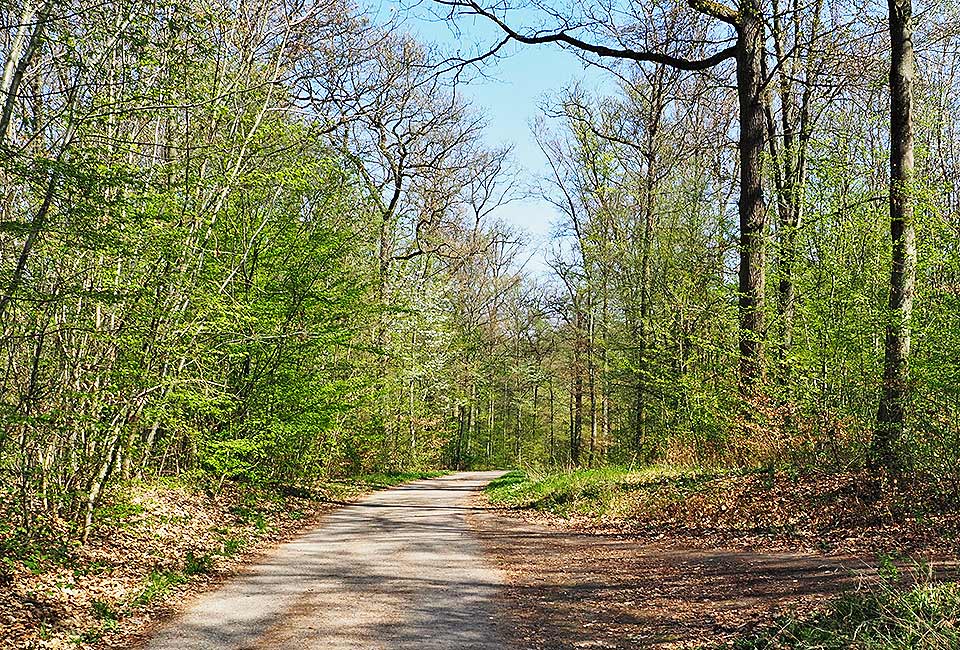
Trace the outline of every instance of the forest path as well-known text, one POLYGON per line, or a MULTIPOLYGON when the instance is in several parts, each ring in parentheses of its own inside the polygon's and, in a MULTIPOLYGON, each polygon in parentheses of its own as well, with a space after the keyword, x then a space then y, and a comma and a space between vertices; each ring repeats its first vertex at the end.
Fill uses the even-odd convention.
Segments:
POLYGON ((501 472, 467 472, 416 482, 380 492, 327 514, 317 528, 278 548, 269 556, 217 590, 203 595, 179 616, 168 622, 147 645, 150 650, 265 649, 395 650, 400 648, 484 650, 504 648, 495 620, 494 599, 503 576, 484 559, 482 549, 465 521, 472 495, 501 472))

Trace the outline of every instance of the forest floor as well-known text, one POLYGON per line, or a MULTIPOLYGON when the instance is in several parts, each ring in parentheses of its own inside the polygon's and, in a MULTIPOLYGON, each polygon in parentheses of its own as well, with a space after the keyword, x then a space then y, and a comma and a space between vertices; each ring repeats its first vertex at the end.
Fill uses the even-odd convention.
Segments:
MULTIPOLYGON (((492 484, 483 500, 499 509, 478 509, 471 519, 492 558, 509 578, 502 606, 510 615, 516 646, 530 650, 659 648, 794 647, 790 645, 747 644, 752 635, 787 636, 799 622, 823 619, 842 593, 868 594, 885 589, 879 608, 890 610, 914 584, 930 582, 930 573, 956 580, 960 513, 933 504, 905 486, 893 487, 878 499, 861 475, 785 475, 689 476, 655 469, 647 471, 604 470, 534 476, 512 473, 492 484), (904 588, 890 589, 891 580, 904 588)), ((934 611, 930 626, 945 626, 947 643, 956 638, 960 591, 952 582, 945 591, 931 591, 948 612, 945 618, 934 611)), ((847 647, 844 643, 795 647, 847 647)), ((887 628, 906 624, 902 621, 882 622, 887 628)), ((942 647, 922 644, 901 647, 942 647)))
MULTIPOLYGON (((17 528, 0 526, 0 649, 39 650, 120 648, 134 645, 154 621, 168 617, 185 597, 210 590, 284 540, 308 528, 324 513, 374 490, 440 473, 362 476, 351 480, 322 482, 308 490, 261 490, 226 483, 214 492, 187 483, 158 481, 128 483, 106 497, 90 540, 83 547, 74 541, 77 533, 61 522, 50 523, 43 537, 27 544, 17 528)), ((0 506, 0 522, 16 522, 17 513, 5 511, 10 502, 0 506)))
MULTIPOLYGON (((876 484, 863 475, 773 473, 693 474, 655 467, 644 471, 613 469, 526 475, 514 472, 495 480, 484 494, 452 491, 473 500, 455 508, 438 507, 431 492, 416 492, 432 503, 411 508, 365 508, 365 521, 384 532, 384 544, 397 544, 396 558, 365 578, 351 559, 347 569, 313 573, 354 580, 358 590, 381 589, 391 575, 404 584, 425 579, 423 571, 406 572, 429 552, 474 539, 462 526, 451 526, 445 517, 467 517, 494 567, 507 579, 499 595, 499 625, 508 637, 502 646, 518 650, 605 649, 851 647, 843 641, 809 646, 750 644, 749 636, 788 628, 825 612, 842 592, 873 593, 877 587, 888 590, 872 601, 866 596, 851 606, 857 616, 886 616, 881 632, 905 626, 942 644, 861 645, 864 647, 960 648, 960 591, 955 582, 931 581, 934 569, 956 581, 960 516, 948 495, 951 485, 876 484), (417 543, 395 533, 405 526, 420 539, 417 543)), ((228 484, 214 493, 181 483, 132 483, 107 497, 91 540, 85 546, 54 542, 72 538, 66 529, 32 545, 18 545, 15 528, 0 528, 0 647, 21 649, 114 648, 138 646, 159 620, 167 620, 203 592, 221 592, 226 579, 260 565, 278 544, 305 530, 325 530, 313 525, 322 514, 369 491, 423 475, 369 477, 320 485, 309 491, 257 491, 228 484)), ((430 602, 461 604, 463 598, 446 601, 439 597, 402 610, 431 616, 430 602)), ((444 638, 424 626, 411 634, 445 648, 444 638)), ((817 620, 817 625, 850 628, 850 618, 817 620)), ((462 592, 440 579, 430 582, 442 594, 462 592)), ((414 637, 399 635, 393 647, 413 647, 414 637)), ((330 556, 349 560, 356 551, 351 541, 348 549, 330 556)), ((400 598, 380 591, 366 603, 400 598)), ((302 630, 318 630, 313 612, 302 630)), ((0 505, 0 522, 16 519, 0 505)), ((325 548, 343 537, 333 529, 325 548)), ((301 580, 286 581, 288 589, 302 589, 301 580)), ((384 559, 394 556, 378 550, 370 557, 384 559)), ((351 601, 344 595, 332 609, 351 601)), ((458 620, 481 621, 464 613, 458 620)))

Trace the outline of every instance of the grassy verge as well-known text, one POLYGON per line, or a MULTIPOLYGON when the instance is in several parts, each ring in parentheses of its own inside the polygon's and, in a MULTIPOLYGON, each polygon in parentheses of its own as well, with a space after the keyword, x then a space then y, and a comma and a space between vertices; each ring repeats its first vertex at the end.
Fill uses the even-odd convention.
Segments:
POLYGON ((856 553, 927 553, 931 555, 954 554, 960 542, 960 506, 934 484, 921 480, 885 481, 862 471, 843 473, 801 472, 781 469, 706 471, 656 466, 642 469, 614 468, 579 470, 528 470, 511 472, 487 486, 487 496, 493 505, 534 512, 580 524, 610 526, 624 531, 667 530, 686 534, 713 546, 717 543, 856 553))
POLYGON ((960 585, 954 582, 925 582, 906 588, 893 582, 885 582, 872 589, 843 595, 822 612, 805 619, 786 619, 776 626, 759 634, 737 641, 733 646, 737 650, 955 650, 960 647, 960 585))
MULTIPOLYGON (((0 526, 0 648, 95 648, 121 646, 179 597, 234 571, 260 549, 296 533, 318 514, 366 493, 414 480, 439 476, 441 472, 371 474, 348 479, 319 482, 308 487, 274 486, 267 487, 227 484, 215 492, 200 484, 162 479, 126 483, 109 493, 99 511, 96 527, 87 545, 74 543, 75 532, 63 523, 51 527, 44 538, 24 539, 16 528, 0 526)), ((0 505, 1 521, 13 521, 14 514, 0 505)))
POLYGON ((610 519, 623 519, 633 517, 643 511, 659 507, 668 502, 676 502, 696 492, 716 476, 705 472, 660 466, 655 466, 637 470, 617 467, 597 469, 541 471, 535 470, 513 471, 492 482, 485 491, 492 504, 510 508, 534 510, 565 517, 580 516, 610 519))
POLYGON ((416 472, 402 472, 367 474, 347 479, 330 480, 320 483, 316 491, 323 498, 334 500, 342 500, 356 497, 378 489, 384 489, 417 480, 442 477, 450 472, 443 471, 420 471, 416 472))

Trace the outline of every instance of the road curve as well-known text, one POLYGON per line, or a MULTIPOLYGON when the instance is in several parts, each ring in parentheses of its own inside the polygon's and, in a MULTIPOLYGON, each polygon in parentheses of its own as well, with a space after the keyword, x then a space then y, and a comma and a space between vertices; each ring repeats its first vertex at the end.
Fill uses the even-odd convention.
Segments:
POLYGON ((180 616, 168 622, 146 645, 149 650, 265 649, 384 650, 498 650, 505 647, 496 626, 493 600, 502 578, 486 561, 466 522, 469 494, 500 474, 496 472, 468 472, 412 483, 378 493, 327 514, 317 528, 277 548, 269 557, 217 590, 202 596, 180 616))

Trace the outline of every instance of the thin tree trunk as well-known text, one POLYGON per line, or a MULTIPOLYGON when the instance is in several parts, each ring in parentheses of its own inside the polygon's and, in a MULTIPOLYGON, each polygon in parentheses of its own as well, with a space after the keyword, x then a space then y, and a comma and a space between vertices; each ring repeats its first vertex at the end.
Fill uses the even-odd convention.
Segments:
POLYGON ((644 199, 643 238, 641 245, 641 263, 639 319, 637 330, 638 370, 636 379, 635 402, 634 452, 639 454, 643 444, 646 415, 646 401, 645 384, 648 372, 649 322, 651 295, 652 266, 651 257, 655 213, 654 206, 654 191, 656 183, 657 164, 657 153, 655 148, 657 143, 663 109, 662 89, 658 87, 655 97, 655 103, 651 108, 651 119, 647 129, 646 149, 644 153, 646 161, 646 169, 643 192, 644 199))
MULTIPOLYGON (((797 256, 797 233, 803 219, 803 193, 807 176, 806 151, 810 136, 812 82, 816 58, 808 54, 804 81, 798 81, 801 60, 800 39, 801 29, 800 0, 792 0, 790 11, 793 15, 792 24, 794 40, 793 47, 788 40, 788 23, 778 1, 773 2, 773 31, 772 38, 780 71, 779 95, 781 110, 782 149, 777 151, 776 126, 770 105, 766 105, 770 154, 774 162, 774 180, 777 192, 779 248, 777 306, 781 332, 778 363, 778 380, 785 385, 789 382, 791 371, 789 355, 792 348, 796 297, 794 273, 797 256), (799 96, 795 88, 796 82, 804 84, 799 96)), ((824 0, 818 0, 811 10, 813 14, 810 27, 810 42, 814 41, 821 28, 819 18, 824 0)))
POLYGON ((552 375, 549 382, 549 438, 550 460, 551 464, 556 462, 555 451, 555 399, 553 381, 552 375))
POLYGON ((491 390, 488 402, 488 425, 486 449, 486 457, 488 460, 492 457, 493 449, 493 435, 495 420, 495 407, 493 390, 491 390))
POLYGON ((574 353, 573 384, 573 409, 570 441, 571 461, 573 465, 580 465, 580 446, 583 417, 583 387, 582 364, 582 315, 578 312, 576 317, 574 353))
POLYGON ((531 440, 537 440, 537 422, 539 399, 539 383, 535 383, 533 389, 533 411, 531 423, 531 440))
POLYGON ((110 441, 105 458, 88 492, 84 510, 84 517, 81 542, 86 543, 92 530, 93 516, 114 466, 120 446, 121 434, 119 427, 115 427, 115 431, 110 441))
POLYGON ((595 456, 597 441, 598 422, 596 368, 594 359, 595 333, 595 325, 592 305, 589 306, 590 312, 588 319, 587 360, 588 368, 587 372, 590 409, 590 435, 588 455, 588 467, 593 467, 595 460, 595 456))
POLYGON ((29 2, 25 4, 21 13, 20 24, 13 41, 0 84, 0 91, 5 95, 0 115, 0 145, 6 145, 11 136, 13 111, 22 81, 35 52, 43 40, 43 33, 54 3, 48 0, 43 6, 36 18, 33 33, 26 40, 26 29, 33 20, 34 6, 29 2), (27 46, 24 50, 25 38, 27 46))
POLYGON ((476 388, 474 384, 471 384, 470 397, 470 401, 468 407, 466 432, 465 433, 465 439, 464 456, 469 464, 472 460, 471 449, 472 433, 475 426, 476 416, 475 402, 476 400, 476 388))

